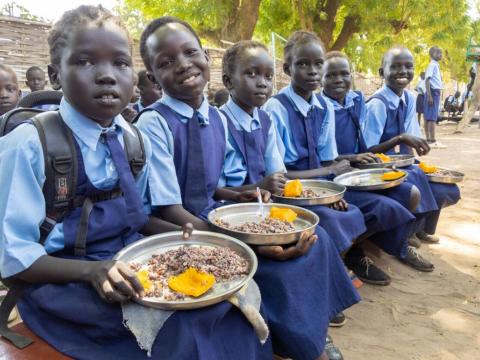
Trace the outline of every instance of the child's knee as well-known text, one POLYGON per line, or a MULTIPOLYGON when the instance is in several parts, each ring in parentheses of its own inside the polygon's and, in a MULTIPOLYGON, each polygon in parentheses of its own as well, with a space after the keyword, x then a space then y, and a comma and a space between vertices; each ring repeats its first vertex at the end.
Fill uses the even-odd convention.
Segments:
POLYGON ((414 185, 413 185, 411 189, 410 196, 409 206, 409 210, 413 212, 418 206, 420 202, 421 198, 421 194, 418 188, 414 185))

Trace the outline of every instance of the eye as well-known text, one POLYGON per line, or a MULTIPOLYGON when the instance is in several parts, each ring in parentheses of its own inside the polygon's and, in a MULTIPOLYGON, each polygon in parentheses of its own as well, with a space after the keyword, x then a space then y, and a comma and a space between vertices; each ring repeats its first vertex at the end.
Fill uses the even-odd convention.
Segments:
POLYGON ((78 59, 76 63, 79 66, 89 66, 94 64, 88 59, 78 59))
POLYGON ((273 80, 273 73, 269 73, 265 76, 266 78, 266 79, 270 81, 273 80))
POLYGON ((118 59, 120 60, 116 60, 114 64, 119 67, 122 68, 127 68, 131 66, 131 62, 125 59, 118 59))
POLYGON ((307 65, 307 63, 303 61, 301 61, 297 63, 297 66, 300 67, 306 67, 307 65))
POLYGON ((157 67, 158 68, 164 68, 169 66, 173 64, 174 62, 174 60, 169 59, 171 60, 166 60, 160 61, 157 67))
POLYGON ((186 55, 189 56, 193 56, 197 54, 198 53, 198 49, 192 48, 191 49, 187 49, 185 52, 186 55))
POLYGON ((248 70, 244 73, 248 76, 252 78, 256 76, 256 72, 253 70, 248 70))

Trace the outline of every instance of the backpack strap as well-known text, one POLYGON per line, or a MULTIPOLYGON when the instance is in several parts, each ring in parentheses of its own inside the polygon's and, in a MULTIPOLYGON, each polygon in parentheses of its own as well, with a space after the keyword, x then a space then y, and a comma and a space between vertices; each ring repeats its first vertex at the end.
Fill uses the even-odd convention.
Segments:
POLYGON ((129 127, 135 135, 134 135, 127 131, 123 132, 124 141, 124 145, 128 161, 132 172, 135 178, 140 173, 144 166, 146 162, 146 157, 144 143, 142 135, 138 128, 128 123, 129 127))

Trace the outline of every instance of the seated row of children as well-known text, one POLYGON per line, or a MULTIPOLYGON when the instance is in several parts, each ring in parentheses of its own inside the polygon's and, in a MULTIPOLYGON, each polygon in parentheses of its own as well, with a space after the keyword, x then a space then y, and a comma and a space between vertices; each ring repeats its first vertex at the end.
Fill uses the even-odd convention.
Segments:
MULTIPOLYGON (((256 186, 260 187, 265 201, 273 193, 282 192, 288 179, 330 178, 351 170, 351 165, 376 161, 373 152, 392 152, 398 146, 403 153, 427 154, 430 147, 421 137, 415 114, 415 95, 404 89, 413 78, 413 57, 407 48, 395 47, 383 56, 380 72, 386 83, 366 104, 362 93, 351 90, 351 67, 347 56, 337 52, 327 54, 317 35, 302 31, 293 33, 285 47, 284 72, 291 77, 291 84, 272 97, 274 63, 264 45, 253 41, 241 41, 227 50, 223 60, 223 81, 231 96, 220 109, 210 106, 203 92, 209 78, 209 59, 196 32, 185 21, 165 16, 152 21, 142 33, 140 48, 148 79, 163 90, 163 97, 143 109, 135 121, 140 133, 120 115, 131 99, 134 81, 129 34, 120 20, 101 7, 82 6, 63 15, 49 34, 50 58, 49 73, 51 82, 62 89, 64 94, 58 113, 73 138, 78 156, 78 183, 73 191, 84 200, 64 213, 47 234, 40 234, 39 226, 48 218, 42 188, 48 178, 42 146, 35 125, 24 123, 0 140, 0 272, 3 278, 20 280, 27 284, 17 306, 27 327, 64 354, 78 359, 139 359, 148 357, 138 346, 133 335, 123 326, 120 304, 144 294, 142 286, 127 265, 110 260, 122 248, 146 235, 184 228, 190 222, 195 229, 208 230, 207 213, 227 202, 251 202, 257 198, 256 186), (123 149, 125 138, 136 136, 143 138, 145 159, 140 170, 132 172, 123 149)), ((247 318, 227 301, 197 310, 175 312, 158 333, 151 355, 160 359, 272 359, 272 354, 295 359, 341 359, 341 355, 326 334, 330 321, 361 299, 346 272, 344 263, 366 282, 385 286, 392 280, 361 250, 366 239, 418 271, 433 271, 433 265, 414 250, 419 240, 436 243, 435 230, 441 208, 459 201, 458 187, 432 185, 417 167, 410 167, 406 182, 395 189, 378 192, 347 191, 344 199, 331 206, 308 207, 321 218, 313 236, 304 236, 292 246, 256 246, 259 266, 254 278, 262 295, 262 314, 271 330, 269 340, 262 346, 247 318)))

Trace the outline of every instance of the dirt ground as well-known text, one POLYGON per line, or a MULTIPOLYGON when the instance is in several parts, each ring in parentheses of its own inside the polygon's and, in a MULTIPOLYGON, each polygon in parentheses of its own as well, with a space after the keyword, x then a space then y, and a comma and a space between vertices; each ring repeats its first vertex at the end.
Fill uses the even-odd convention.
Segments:
POLYGON ((423 273, 408 268, 390 256, 375 252, 371 258, 391 275, 393 281, 389 287, 378 287, 364 284, 360 291, 363 301, 345 312, 348 322, 342 329, 330 329, 330 334, 343 353, 346 360, 471 360, 480 359, 480 134, 479 124, 469 125, 462 134, 453 134, 456 125, 449 123, 437 127, 437 138, 448 148, 432 150, 426 158, 431 163, 462 171, 466 174, 464 182, 460 184, 463 198, 458 204, 443 211, 437 232, 441 239, 439 245, 422 245, 420 252, 435 264, 435 272, 423 273))

